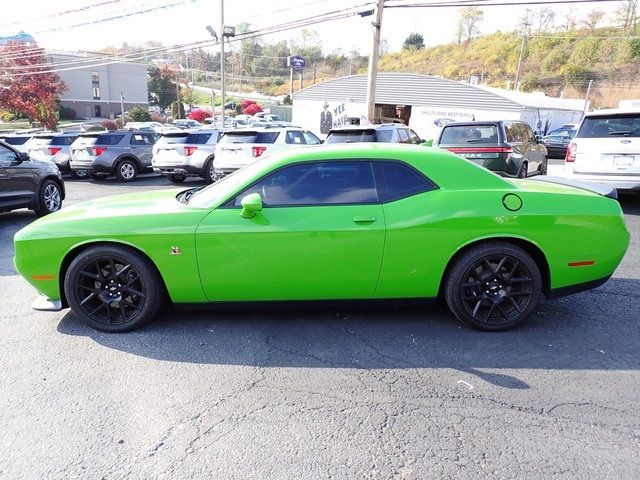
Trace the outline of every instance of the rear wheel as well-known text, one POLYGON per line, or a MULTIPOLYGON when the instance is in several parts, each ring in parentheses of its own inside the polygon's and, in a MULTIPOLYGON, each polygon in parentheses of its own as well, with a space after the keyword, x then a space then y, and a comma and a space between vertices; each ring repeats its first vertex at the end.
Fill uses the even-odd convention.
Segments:
POLYGON ((498 331, 513 327, 526 319, 537 305, 541 290, 541 277, 539 268, 529 254, 517 246, 502 242, 492 242, 470 248, 453 265, 445 281, 445 299, 452 313, 465 325, 485 331, 498 331))
POLYGON ((126 159, 119 162, 116 168, 116 176, 120 181, 127 182, 133 181, 137 177, 138 171, 138 167, 135 161, 126 159))
POLYGON ((163 290, 159 276, 152 264, 138 253, 130 248, 117 246, 96 246, 83 251, 72 261, 65 275, 64 284, 65 295, 73 312, 82 322, 96 329, 109 332, 125 332, 138 327, 154 316, 163 300, 163 290))
POLYGON ((528 170, 528 166, 527 162, 523 162, 518 173, 518 178, 526 178, 527 176, 528 170))
POLYGON ((542 175, 547 175, 548 161, 548 159, 549 158, 545 157, 539 168, 539 174, 542 175))
POLYGON ((182 175, 167 175, 167 177, 171 183, 181 184, 182 183, 186 180, 186 176, 182 175))
POLYGON ((204 172, 204 177, 205 183, 210 184, 215 182, 222 177, 215 171, 214 163, 214 159, 212 158, 206 162, 204 172))
POLYGON ((40 187, 36 208, 34 210, 38 216, 43 216, 61 209, 62 203, 62 195, 60 187, 54 180, 45 180, 40 187))
POLYGON ((83 179, 87 178, 88 176, 88 172, 84 170, 71 170, 71 174, 74 178, 83 179))

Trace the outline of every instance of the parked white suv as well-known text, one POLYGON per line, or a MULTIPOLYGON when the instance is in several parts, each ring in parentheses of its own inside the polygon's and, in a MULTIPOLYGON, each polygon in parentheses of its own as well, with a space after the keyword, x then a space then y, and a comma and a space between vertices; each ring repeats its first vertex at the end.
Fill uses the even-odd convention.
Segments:
POLYGON ((239 129, 226 132, 220 139, 215 149, 214 167, 216 172, 219 176, 231 173, 257 160, 259 157, 291 148, 321 144, 320 139, 310 132, 296 127, 266 127, 254 129, 239 129))
POLYGON ((640 111, 633 112, 617 110, 604 110, 589 113, 584 117, 576 134, 568 148, 565 159, 565 176, 576 179, 604 183, 621 190, 640 191, 640 111))
POLYGON ((207 184, 216 180, 213 164, 214 149, 222 132, 220 129, 206 129, 202 129, 189 131, 183 130, 179 132, 163 135, 154 146, 152 165, 155 172, 167 176, 172 183, 182 183, 188 176, 198 176, 204 178, 207 184))

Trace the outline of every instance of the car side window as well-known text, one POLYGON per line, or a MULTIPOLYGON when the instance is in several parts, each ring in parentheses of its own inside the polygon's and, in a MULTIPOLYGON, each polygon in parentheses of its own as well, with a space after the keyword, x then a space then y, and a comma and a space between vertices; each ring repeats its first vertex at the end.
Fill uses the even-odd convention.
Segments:
POLYGON ((16 154, 11 150, 1 145, 0 146, 0 166, 6 166, 13 162, 17 160, 16 154))
POLYGON ((321 143, 320 139, 317 137, 312 133, 308 131, 303 131, 303 134, 306 144, 312 145, 316 145, 321 143))
POLYGON ((301 132, 299 131, 287 131, 286 136, 286 140, 284 141, 288 144, 303 144, 305 143, 304 138, 301 132))
POLYGON ((520 142, 519 136, 517 130, 517 125, 515 124, 505 124, 504 128, 505 130, 506 138, 506 142, 511 143, 516 143, 520 142))
POLYGON ((412 129, 408 129, 409 139, 409 143, 416 144, 422 143, 420 138, 412 129))
POLYGON ((305 163, 284 167, 269 175, 244 191, 234 199, 233 205, 239 206, 243 197, 252 193, 260 193, 265 207, 312 206, 354 204, 370 204, 378 202, 371 164, 367 161, 328 161, 322 162, 305 163))
POLYGON ((384 161, 372 161, 379 200, 383 203, 387 203, 436 189, 436 185, 414 169, 400 162, 384 161))
POLYGON ((134 145, 144 145, 146 144, 144 136, 141 134, 133 134, 131 137, 129 144, 134 145))
POLYGON ((406 129, 398 129, 399 143, 409 143, 409 137, 408 133, 406 129))
POLYGON ((531 128, 528 124, 521 124, 521 126, 523 137, 523 141, 526 142, 533 143, 537 143, 535 139, 535 136, 532 129, 531 128))

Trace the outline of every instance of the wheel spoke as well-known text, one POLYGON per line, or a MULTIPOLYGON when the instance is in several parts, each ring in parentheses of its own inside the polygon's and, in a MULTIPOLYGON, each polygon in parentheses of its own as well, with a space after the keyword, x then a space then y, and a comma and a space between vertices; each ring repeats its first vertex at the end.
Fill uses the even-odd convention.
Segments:
POLYGON ((116 273, 116 277, 118 277, 124 273, 126 273, 129 269, 131 266, 131 264, 127 264, 116 273))
POLYGON ((531 292, 522 291, 518 292, 512 292, 514 291, 510 292, 510 296, 527 296, 531 295, 531 292))
POLYGON ((522 277, 512 278, 510 280, 511 283, 516 283, 531 282, 531 278, 524 276, 526 277, 522 277))
POLYGON ((96 308, 89 313, 89 317, 90 316, 96 313, 103 307, 107 304, 103 302, 101 302, 96 308))
POLYGON ((141 292, 131 288, 129 287, 125 289, 129 294, 134 295, 140 298, 144 299, 145 297, 144 293, 141 292))
POLYGON ((482 282, 478 280, 479 281, 470 282, 466 282, 461 284, 462 289, 463 288, 478 287, 482 284, 482 282))
POLYGON ((497 306, 498 310, 502 316, 505 320, 508 320, 508 318, 502 307, 500 303, 499 303, 495 306, 497 306))
POLYGON ((515 272, 519 266, 520 262, 516 260, 513 265, 511 270, 509 273, 510 276, 512 277, 515 273, 515 272))
POLYGON ((79 305, 82 306, 85 304, 90 300, 96 296, 96 294, 92 292, 92 293, 82 300, 79 305))
POLYGON ((489 320, 494 309, 497 303, 491 302, 491 305, 486 315, 483 320, 484 323, 487 323, 489 320))
POLYGON ((114 313, 110 303, 105 303, 106 307, 107 305, 108 320, 109 324, 113 323, 114 319, 113 314, 114 313))
POLYGON ((123 301, 121 301, 119 302, 120 312, 122 316, 122 321, 125 322, 126 322, 126 318, 127 319, 125 306, 123 301))
POLYGON ((495 273, 499 273, 502 268, 504 264, 508 258, 507 256, 504 256, 499 262, 495 270, 495 273))
POLYGON ((473 310, 472 315, 474 317, 476 316, 479 309, 481 305, 482 301, 483 300, 479 300, 476 304, 473 310))
POLYGON ((99 280, 102 278, 97 274, 95 274, 91 272, 84 270, 83 270, 79 272, 79 274, 95 280, 99 280))
POLYGON ((522 313, 522 311, 521 309, 515 300, 511 297, 507 297, 510 301, 514 307, 518 312, 518 313, 522 313))
POLYGON ((496 273, 493 268, 492 264, 485 258, 484 260, 483 258, 483 262, 488 268, 491 273, 496 273))
POLYGON ((123 299, 123 301, 122 301, 125 305, 135 309, 137 310, 141 310, 141 307, 127 300, 123 299))
POLYGON ((99 275, 98 279, 105 279, 104 275, 97 259, 94 263, 95 265, 97 270, 97 274, 99 275))
POLYGON ((109 259, 109 264, 111 271, 108 277, 106 278, 115 278, 116 276, 116 268, 114 260, 111 256, 109 259))

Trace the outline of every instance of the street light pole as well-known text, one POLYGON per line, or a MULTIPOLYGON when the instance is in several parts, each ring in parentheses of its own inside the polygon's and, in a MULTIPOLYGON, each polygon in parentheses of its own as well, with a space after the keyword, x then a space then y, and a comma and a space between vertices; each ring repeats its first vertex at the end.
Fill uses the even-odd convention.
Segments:
MULTIPOLYGON (((224 0, 220 0, 220 36, 221 42, 220 57, 221 79, 221 89, 222 123, 222 127, 224 127, 225 121, 225 105, 226 99, 225 76, 225 66, 224 33, 224 0)), ((214 120, 215 118, 215 112, 214 114, 214 120)))
POLYGON ((124 94, 122 90, 121 93, 120 98, 121 108, 122 122, 122 126, 124 127, 126 120, 125 121, 124 106, 124 94))
POLYGON ((381 30, 382 16, 384 5, 384 0, 378 0, 376 10, 375 20, 372 24, 374 28, 373 31, 373 41, 368 68, 368 84, 366 100, 367 106, 367 116, 369 121, 373 123, 373 120, 375 116, 375 95, 378 66, 379 53, 381 30))

